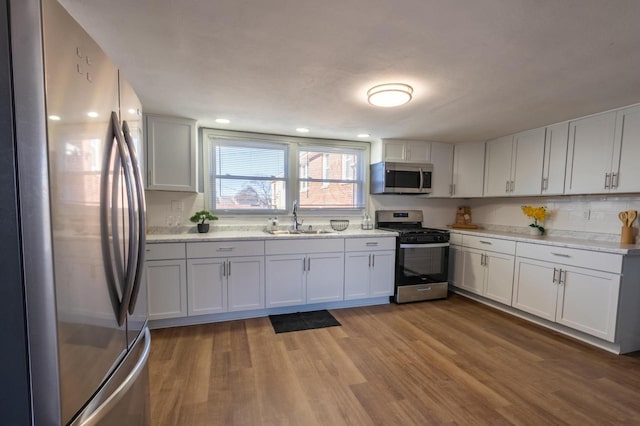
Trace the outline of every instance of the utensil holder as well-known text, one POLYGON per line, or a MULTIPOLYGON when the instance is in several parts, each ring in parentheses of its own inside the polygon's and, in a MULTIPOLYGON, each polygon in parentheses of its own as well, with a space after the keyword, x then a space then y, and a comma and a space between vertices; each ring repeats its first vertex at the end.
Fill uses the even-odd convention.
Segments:
POLYGON ((621 238, 620 242, 623 244, 634 244, 635 242, 635 238, 633 230, 633 227, 627 226, 622 226, 621 231, 621 238))

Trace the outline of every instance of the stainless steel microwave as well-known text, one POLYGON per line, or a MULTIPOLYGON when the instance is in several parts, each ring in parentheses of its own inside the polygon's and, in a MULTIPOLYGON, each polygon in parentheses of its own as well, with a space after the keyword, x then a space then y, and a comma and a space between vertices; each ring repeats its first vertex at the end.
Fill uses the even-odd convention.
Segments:
POLYGON ((433 165, 426 163, 407 163, 382 162, 370 165, 370 174, 371 178, 370 191, 371 194, 427 194, 431 192, 432 188, 432 179, 433 165))

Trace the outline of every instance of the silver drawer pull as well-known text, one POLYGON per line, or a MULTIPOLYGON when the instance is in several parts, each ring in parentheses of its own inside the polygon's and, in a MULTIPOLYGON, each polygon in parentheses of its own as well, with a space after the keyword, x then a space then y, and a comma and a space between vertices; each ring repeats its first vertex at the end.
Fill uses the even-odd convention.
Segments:
POLYGON ((366 246, 378 246, 378 242, 368 242, 367 241, 366 246))
POLYGON ((416 290, 421 292, 424 291, 431 291, 432 289, 431 287, 427 287, 425 288, 419 288, 416 290))
POLYGON ((492 242, 481 240, 480 239, 480 243, 488 245, 492 245, 492 242))
POLYGON ((556 253, 552 252, 551 254, 557 256, 566 258, 570 258, 571 256, 567 254, 560 253, 556 253))
POLYGON ((234 247, 221 247, 216 250, 218 251, 230 251, 234 250, 234 247))

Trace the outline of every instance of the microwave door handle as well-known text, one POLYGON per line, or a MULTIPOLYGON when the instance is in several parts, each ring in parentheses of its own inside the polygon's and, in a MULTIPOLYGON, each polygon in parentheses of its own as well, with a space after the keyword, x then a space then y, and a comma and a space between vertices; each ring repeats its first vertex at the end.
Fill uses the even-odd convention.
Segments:
POLYGON ((419 168, 420 178, 419 190, 421 191, 423 190, 424 180, 424 176, 422 168, 419 168))

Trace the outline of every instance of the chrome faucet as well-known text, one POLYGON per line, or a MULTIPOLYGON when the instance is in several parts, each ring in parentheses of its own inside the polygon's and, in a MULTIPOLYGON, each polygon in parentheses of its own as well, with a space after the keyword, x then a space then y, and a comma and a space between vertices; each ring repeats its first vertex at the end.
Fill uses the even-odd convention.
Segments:
POLYGON ((292 225, 292 229, 296 231, 300 229, 298 228, 303 224, 304 220, 302 220, 298 221, 298 209, 297 200, 294 200, 293 203, 292 213, 293 215, 292 225))

